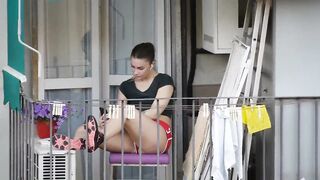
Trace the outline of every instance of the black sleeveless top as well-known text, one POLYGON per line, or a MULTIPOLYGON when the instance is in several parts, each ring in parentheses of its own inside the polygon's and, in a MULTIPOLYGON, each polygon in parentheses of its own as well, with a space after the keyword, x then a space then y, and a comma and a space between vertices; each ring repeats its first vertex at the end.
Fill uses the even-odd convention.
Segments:
MULTIPOLYGON (((149 88, 143 92, 136 88, 136 87, 135 83, 133 79, 129 79, 121 83, 120 88, 120 90, 128 100, 127 104, 136 105, 137 110, 139 107, 139 102, 141 101, 135 100, 129 100, 132 99, 138 99, 155 98, 159 88, 160 88, 167 85, 171 85, 174 87, 173 79, 168 75, 166 74, 158 73, 154 78, 149 88)), ((153 100, 142 100, 141 103, 142 107, 142 111, 150 108, 153 102, 153 100)), ((168 107, 162 112, 162 115, 165 115, 169 117, 172 117, 172 110, 169 110, 168 107)), ((170 100, 168 106, 172 105, 172 100, 170 100)))

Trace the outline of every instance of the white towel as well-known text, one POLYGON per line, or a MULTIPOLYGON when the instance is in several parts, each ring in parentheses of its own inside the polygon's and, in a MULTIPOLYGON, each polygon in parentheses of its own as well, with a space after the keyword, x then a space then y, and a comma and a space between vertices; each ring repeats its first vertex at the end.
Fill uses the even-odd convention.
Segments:
POLYGON ((214 118, 213 119, 212 127, 213 133, 212 137, 213 147, 212 155, 213 157, 212 167, 211 174, 212 177, 217 180, 223 180, 227 179, 227 173, 225 169, 224 158, 224 149, 225 121, 225 114, 224 110, 225 108, 220 107, 218 108, 216 107, 213 113, 214 118))

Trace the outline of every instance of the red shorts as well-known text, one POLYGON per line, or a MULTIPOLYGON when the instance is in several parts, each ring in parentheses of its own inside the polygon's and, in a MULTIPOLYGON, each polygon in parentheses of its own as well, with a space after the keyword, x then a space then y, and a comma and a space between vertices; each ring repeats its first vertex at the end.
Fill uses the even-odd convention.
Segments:
MULTIPOLYGON (((160 120, 159 121, 159 125, 165 130, 166 134, 167 140, 165 148, 161 153, 165 153, 168 152, 169 148, 170 148, 172 141, 172 134, 171 130, 170 125, 165 122, 166 121, 160 120)), ((136 153, 140 152, 139 151, 139 147, 134 143, 136 149, 136 153)), ((158 120, 154 119, 152 120, 156 121, 158 120)))

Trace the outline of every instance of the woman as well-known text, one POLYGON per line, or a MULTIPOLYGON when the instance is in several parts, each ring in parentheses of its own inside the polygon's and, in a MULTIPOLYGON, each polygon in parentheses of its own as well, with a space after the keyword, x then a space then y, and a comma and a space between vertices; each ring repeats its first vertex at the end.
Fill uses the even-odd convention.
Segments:
MULTIPOLYGON (((168 75, 157 72, 154 68, 155 59, 154 61, 155 51, 154 46, 150 43, 142 43, 135 46, 131 53, 131 65, 133 72, 133 77, 121 83, 118 95, 119 104, 125 104, 136 105, 135 114, 135 118, 128 118, 124 112, 124 131, 123 144, 124 152, 138 152, 138 147, 140 138, 139 119, 141 116, 141 148, 143 153, 153 153, 157 152, 157 140, 158 128, 157 119, 159 113, 159 142, 160 152, 166 152, 169 148, 171 143, 172 135, 170 128, 172 114, 170 110, 166 107, 173 102, 169 99, 173 96, 174 86, 172 78, 168 75), (142 107, 147 107, 147 110, 142 110, 141 115, 138 109, 139 105, 139 101, 129 99, 144 99, 157 98, 158 100, 141 100, 142 107)), ((89 116, 87 125, 88 141, 88 148, 90 152, 94 151, 98 147, 103 148, 105 143, 108 151, 115 152, 121 152, 121 118, 117 117, 106 120, 103 115, 100 119, 100 126, 98 126, 93 116, 89 116), (106 126, 106 131, 104 135, 104 126, 106 126)), ((84 127, 80 127, 77 131, 75 138, 68 141, 68 137, 61 135, 57 135, 53 137, 53 145, 60 149, 84 149, 86 144, 83 138, 84 127)))

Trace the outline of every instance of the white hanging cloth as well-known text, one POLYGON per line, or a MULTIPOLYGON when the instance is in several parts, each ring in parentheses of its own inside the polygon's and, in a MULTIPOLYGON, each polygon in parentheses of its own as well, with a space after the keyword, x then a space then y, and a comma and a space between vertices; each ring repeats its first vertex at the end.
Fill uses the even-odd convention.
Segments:
POLYGON ((242 138, 243 134, 242 115, 241 107, 218 107, 214 109, 213 115, 213 120, 215 125, 213 128, 213 152, 214 156, 213 157, 211 175, 214 179, 222 180, 229 179, 228 174, 228 169, 234 168, 234 173, 236 173, 240 180, 242 177, 242 138))
POLYGON ((229 123, 227 119, 229 118, 228 115, 229 115, 228 110, 226 107, 215 107, 213 114, 213 122, 214 126, 212 126, 212 151, 213 157, 211 175, 214 179, 221 180, 227 179, 228 177, 228 173, 226 168, 226 164, 230 166, 231 165, 235 163, 235 160, 234 153, 232 153, 233 149, 232 137, 229 123))
POLYGON ((235 168, 234 169, 233 173, 236 174, 233 176, 234 180, 237 180, 237 176, 240 180, 243 178, 243 168, 242 157, 243 137, 243 126, 242 115, 242 111, 241 107, 234 107, 233 109, 232 107, 230 112, 231 118, 231 127, 233 134, 233 138, 235 154, 235 159, 236 163, 233 168, 235 168))
MULTIPOLYGON (((238 102, 238 98, 230 98, 229 101, 224 97, 239 97, 241 91, 243 87, 248 74, 248 68, 252 62, 248 58, 249 50, 250 48, 244 44, 238 39, 233 40, 233 49, 230 55, 225 75, 222 82, 221 87, 219 91, 218 97, 222 97, 216 100, 215 106, 223 107, 220 105, 235 104, 238 102)), ((219 180, 222 178, 222 180, 228 178, 225 172, 226 172, 225 163, 229 166, 233 165, 235 161, 233 157, 228 155, 229 154, 229 148, 232 149, 230 141, 227 141, 227 144, 221 143, 223 142, 231 137, 232 137, 230 128, 231 128, 231 124, 227 124, 227 131, 225 131, 225 117, 222 121, 219 115, 216 117, 214 114, 213 118, 212 129, 212 133, 213 149, 209 152, 209 146, 203 146, 207 149, 203 149, 203 153, 209 153, 209 156, 205 159, 206 163, 204 167, 208 167, 212 163, 212 168, 210 173, 206 173, 210 168, 200 168, 202 172, 202 179, 210 179, 211 176, 219 180), (222 166, 221 159, 217 156, 227 156, 228 156, 226 160, 222 166), (224 147, 228 151, 222 151, 216 148, 224 147), (217 130, 219 132, 223 134, 215 134, 217 130), (208 160, 212 157, 212 162, 208 160)), ((206 132, 209 134, 211 132, 206 132)), ((215 114, 215 112, 212 113, 215 114)))

